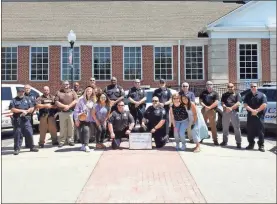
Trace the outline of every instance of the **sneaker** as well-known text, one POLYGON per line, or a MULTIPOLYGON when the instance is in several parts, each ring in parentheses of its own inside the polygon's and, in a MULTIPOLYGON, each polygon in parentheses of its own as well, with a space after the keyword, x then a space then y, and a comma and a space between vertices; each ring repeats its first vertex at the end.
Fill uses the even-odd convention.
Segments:
POLYGON ((226 146, 227 144, 227 142, 222 141, 224 142, 220 143, 220 146, 226 146))
POLYGON ((265 152, 264 146, 260 146, 258 150, 262 152, 265 152))
POLYGON ((186 150, 186 146, 182 146, 180 149, 181 151, 185 151, 186 150))
POLYGON ((41 148, 44 148, 44 144, 39 144, 40 149, 41 148))
POLYGON ((85 152, 90 152, 90 150, 89 146, 85 146, 85 152))
POLYGON ((179 144, 176 144, 176 150, 177 152, 180 148, 179 144))
POLYGON ((251 145, 250 143, 246 148, 246 150, 250 150, 254 149, 254 144, 251 145))
POLYGON ((63 143, 59 143, 58 147, 60 148, 63 147, 64 144, 63 143))
POLYGON ((70 143, 67 145, 71 146, 75 146, 76 145, 72 142, 68 142, 70 143))
POLYGON ((83 151, 85 151, 85 145, 83 144, 80 150, 83 151))
POLYGON ((13 154, 16 155, 20 154, 19 153, 19 150, 15 150, 13 154))
POLYGON ((38 152, 40 150, 34 147, 29 150, 32 152, 38 152))
POLYGON ((240 149, 241 149, 241 143, 237 143, 237 148, 240 149))

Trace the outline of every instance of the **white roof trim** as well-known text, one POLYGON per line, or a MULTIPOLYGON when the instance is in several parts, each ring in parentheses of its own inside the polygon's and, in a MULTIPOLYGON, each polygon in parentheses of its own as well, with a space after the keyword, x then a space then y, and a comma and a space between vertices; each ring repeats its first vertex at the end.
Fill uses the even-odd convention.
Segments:
POLYGON ((251 31, 249 32, 256 31, 265 31, 274 30, 276 29, 276 25, 274 26, 270 26, 270 27, 266 25, 264 26, 244 26, 228 27, 214 27, 210 28, 210 31, 251 31))
POLYGON ((260 1, 251 1, 247 3, 240 7, 239 7, 231 12, 223 16, 215 21, 204 27, 203 31, 206 32, 207 30, 211 30, 213 27, 221 22, 226 18, 231 15, 232 15, 237 12, 241 11, 253 5, 254 4, 258 3, 260 1))

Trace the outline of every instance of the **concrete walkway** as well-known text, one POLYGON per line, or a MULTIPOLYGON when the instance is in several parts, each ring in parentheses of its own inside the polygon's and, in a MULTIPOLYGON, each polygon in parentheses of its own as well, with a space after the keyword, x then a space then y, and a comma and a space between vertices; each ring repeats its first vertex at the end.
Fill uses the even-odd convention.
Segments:
MULTIPOLYGON (((211 140, 207 140, 202 146, 202 151, 198 153, 192 153, 193 144, 187 144, 187 152, 174 152, 174 142, 169 143, 163 150, 130 150, 126 149, 120 150, 94 151, 87 153, 79 151, 80 145, 73 147, 66 146, 60 149, 49 145, 36 154, 25 149, 17 156, 12 155, 13 151, 13 144, 2 149, 2 203, 54 203, 119 202, 153 202, 164 203, 181 202, 185 203, 200 202, 214 203, 219 202, 243 202, 247 203, 254 202, 276 202, 276 155, 270 151, 263 153, 255 151, 238 150, 231 145, 235 145, 234 137, 230 136, 229 147, 214 147, 211 140)), ((276 145, 266 142, 265 147, 267 151, 271 149, 276 145)), ((247 145, 246 138, 243 138, 243 146, 247 145)), ((35 136, 36 143, 39 136, 35 136)), ((123 145, 127 148, 128 142, 123 145)), ((219 134, 220 140, 223 135, 219 134)))

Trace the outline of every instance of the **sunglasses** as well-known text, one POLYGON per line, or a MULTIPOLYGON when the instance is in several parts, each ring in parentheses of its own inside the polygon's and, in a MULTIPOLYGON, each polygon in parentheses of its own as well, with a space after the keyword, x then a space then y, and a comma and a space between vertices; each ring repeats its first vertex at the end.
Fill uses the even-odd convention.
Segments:
POLYGON ((184 87, 190 87, 188 86, 181 86, 184 87))
POLYGON ((180 98, 173 98, 173 100, 178 99, 180 98))
POLYGON ((70 85, 68 84, 63 84, 66 85, 70 85))
POLYGON ((152 100, 152 102, 158 102, 158 100, 152 100))
POLYGON ((258 86, 256 86, 251 86, 251 88, 254 88, 258 86))
POLYGON ((125 106, 123 105, 117 105, 120 107, 125 106))
POLYGON ((96 80, 91 80, 89 81, 94 82, 96 80))
POLYGON ((235 86, 228 86, 228 88, 233 88, 235 86))

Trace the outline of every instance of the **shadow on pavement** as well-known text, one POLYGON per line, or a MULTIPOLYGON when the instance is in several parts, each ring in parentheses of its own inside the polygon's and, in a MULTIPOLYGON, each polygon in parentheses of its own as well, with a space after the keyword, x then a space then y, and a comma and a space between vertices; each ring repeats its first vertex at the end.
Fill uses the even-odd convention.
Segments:
POLYGON ((54 151, 59 153, 64 152, 69 152, 76 151, 80 151, 80 147, 73 147, 65 148, 67 147, 63 147, 54 151))
POLYGON ((276 146, 271 149, 269 151, 275 154, 277 154, 277 146, 276 146))

